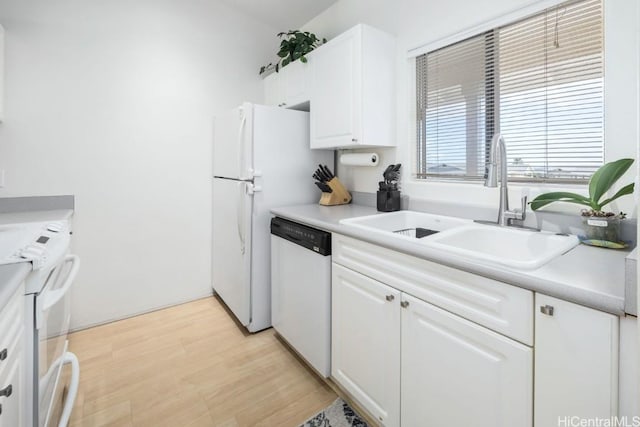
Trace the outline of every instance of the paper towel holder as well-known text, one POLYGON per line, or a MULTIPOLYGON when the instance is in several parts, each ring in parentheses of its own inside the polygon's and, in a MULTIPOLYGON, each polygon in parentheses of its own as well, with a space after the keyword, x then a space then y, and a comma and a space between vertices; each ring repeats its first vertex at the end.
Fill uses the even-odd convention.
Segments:
POLYGON ((377 166, 379 161, 379 155, 374 152, 370 153, 348 153, 340 155, 340 164, 347 166, 377 166))

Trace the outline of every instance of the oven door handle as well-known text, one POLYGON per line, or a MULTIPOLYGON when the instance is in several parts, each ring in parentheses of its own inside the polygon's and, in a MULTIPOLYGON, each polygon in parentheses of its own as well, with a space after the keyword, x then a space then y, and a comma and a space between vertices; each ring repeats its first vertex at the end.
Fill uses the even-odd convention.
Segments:
POLYGON ((65 256, 63 264, 60 268, 67 263, 71 263, 71 268, 63 284, 60 288, 47 292, 44 297, 41 311, 45 312, 60 301, 63 298, 70 288, 76 277, 80 267, 80 260, 79 256, 72 254, 65 256))
POLYGON ((71 414, 77 395, 79 384, 80 373, 79 362, 74 353, 66 352, 63 356, 62 361, 63 365, 70 364, 71 366, 71 375, 70 382, 64 405, 59 422, 58 427, 67 427, 71 414))

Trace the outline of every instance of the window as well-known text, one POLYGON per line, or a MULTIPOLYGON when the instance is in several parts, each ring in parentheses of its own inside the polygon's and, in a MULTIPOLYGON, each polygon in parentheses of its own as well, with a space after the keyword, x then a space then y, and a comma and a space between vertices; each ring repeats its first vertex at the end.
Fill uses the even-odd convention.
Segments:
POLYGON ((507 143, 509 180, 586 183, 590 175, 604 162, 603 125, 603 28, 602 0, 584 0, 565 3, 530 17, 416 57, 417 98, 417 178, 483 179, 490 141, 495 132, 501 132, 507 143))

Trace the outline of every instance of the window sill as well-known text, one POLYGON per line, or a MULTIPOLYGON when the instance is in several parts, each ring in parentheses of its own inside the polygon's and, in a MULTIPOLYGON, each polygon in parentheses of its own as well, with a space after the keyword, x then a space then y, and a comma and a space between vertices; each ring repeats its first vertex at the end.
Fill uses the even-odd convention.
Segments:
MULTIPOLYGON (((558 189, 572 189, 572 191, 588 189, 588 183, 579 183, 545 182, 508 181, 508 187, 531 188, 558 189)), ((417 185, 429 185, 434 184, 438 185, 445 184, 471 186, 480 186, 484 187, 484 180, 466 179, 452 179, 438 178, 418 179, 413 177, 406 182, 417 185)))
MULTIPOLYGON (((483 181, 439 180, 431 179, 427 181, 411 178, 403 183, 402 192, 412 198, 419 199, 429 202, 493 208, 497 208, 499 201, 499 188, 484 187, 483 181)), ((509 182, 508 186, 510 203, 514 206, 518 205, 520 198, 526 195, 531 200, 541 194, 554 191, 569 191, 588 196, 588 188, 587 184, 579 185, 562 185, 550 183, 535 183, 509 182)), ((633 196, 618 200, 608 207, 613 211, 622 211, 628 213, 630 217, 636 217, 635 206, 633 196)), ((550 210, 558 212, 577 214, 582 207, 578 205, 566 203, 556 203, 550 210)))

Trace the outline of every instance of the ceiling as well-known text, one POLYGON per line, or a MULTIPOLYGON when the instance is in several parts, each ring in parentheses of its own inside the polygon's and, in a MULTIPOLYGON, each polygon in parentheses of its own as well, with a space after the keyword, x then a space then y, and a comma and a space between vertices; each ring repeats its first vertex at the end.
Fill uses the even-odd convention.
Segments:
POLYGON ((221 0, 225 3, 265 23, 274 27, 280 31, 284 31, 298 29, 304 24, 336 2, 338 0, 221 0))

